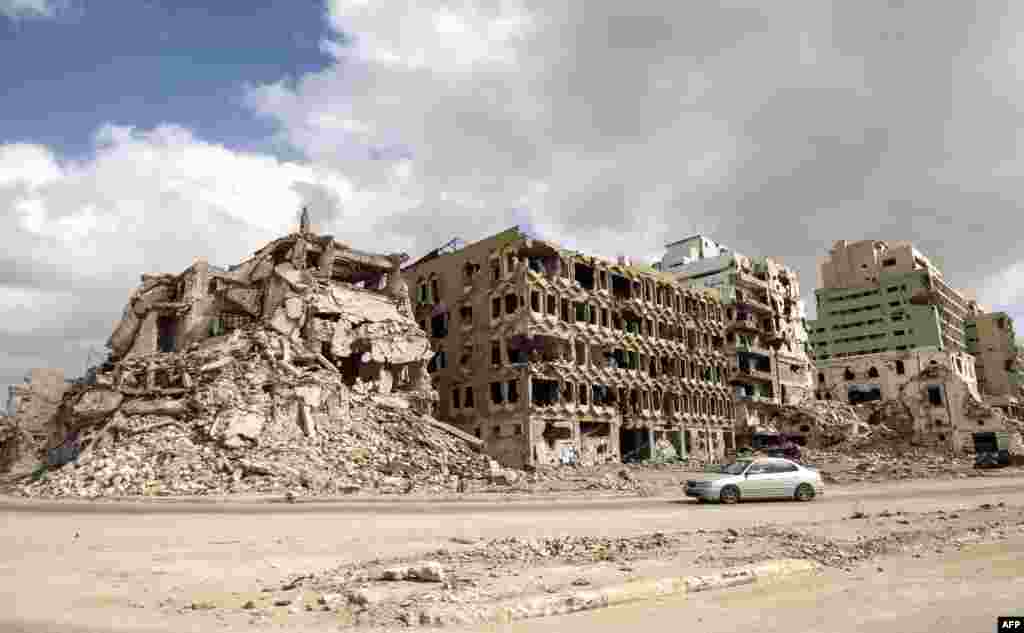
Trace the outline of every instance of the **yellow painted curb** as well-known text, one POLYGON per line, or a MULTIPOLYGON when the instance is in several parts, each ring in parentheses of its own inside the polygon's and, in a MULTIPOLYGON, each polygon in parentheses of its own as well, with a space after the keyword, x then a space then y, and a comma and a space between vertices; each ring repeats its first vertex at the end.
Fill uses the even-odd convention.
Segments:
POLYGON ((725 570, 707 576, 688 576, 647 579, 596 589, 556 594, 542 594, 474 609, 472 618, 465 610, 454 612, 429 611, 421 615, 420 622, 439 626, 453 624, 482 623, 508 624, 512 621, 578 612, 662 597, 770 581, 785 577, 816 571, 820 566, 814 562, 800 559, 781 559, 745 567, 725 570))

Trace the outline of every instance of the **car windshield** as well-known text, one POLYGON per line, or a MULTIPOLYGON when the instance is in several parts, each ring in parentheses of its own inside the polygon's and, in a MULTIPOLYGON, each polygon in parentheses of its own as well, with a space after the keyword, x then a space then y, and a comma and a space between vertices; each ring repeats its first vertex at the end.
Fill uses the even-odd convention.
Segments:
POLYGON ((737 475, 742 474, 747 467, 752 462, 748 461, 737 461, 721 467, 721 473, 732 475, 737 475))

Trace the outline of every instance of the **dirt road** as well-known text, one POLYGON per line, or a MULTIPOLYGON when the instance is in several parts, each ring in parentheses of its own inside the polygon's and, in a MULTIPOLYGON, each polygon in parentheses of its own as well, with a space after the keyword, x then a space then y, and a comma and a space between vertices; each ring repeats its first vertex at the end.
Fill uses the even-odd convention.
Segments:
POLYGON ((624 536, 660 530, 743 528, 757 523, 782 525, 843 519, 856 509, 871 513, 885 510, 913 512, 985 503, 1024 505, 1024 479, 999 478, 943 482, 910 482, 829 490, 827 497, 806 505, 790 502, 743 504, 736 506, 699 505, 677 499, 627 499, 562 502, 435 504, 404 502, 389 504, 327 504, 203 506, 176 504, 143 507, 103 504, 88 505, 86 510, 42 504, 40 513, 19 504, 5 504, 0 521, 4 535, 0 557, 0 613, 36 627, 53 625, 146 628, 181 631, 198 630, 194 618, 169 617, 155 606, 168 598, 196 595, 223 596, 252 592, 280 583, 287 576, 358 560, 417 554, 452 545, 452 537, 486 538, 579 535, 624 536))

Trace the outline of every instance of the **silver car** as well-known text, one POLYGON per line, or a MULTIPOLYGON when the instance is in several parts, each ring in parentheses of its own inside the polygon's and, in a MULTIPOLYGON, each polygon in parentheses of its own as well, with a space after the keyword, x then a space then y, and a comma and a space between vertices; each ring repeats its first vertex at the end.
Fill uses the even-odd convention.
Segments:
POLYGON ((685 494, 700 501, 719 501, 723 503, 735 503, 741 500, 755 499, 784 498, 809 501, 824 493, 824 482, 816 469, 783 458, 761 458, 737 461, 720 468, 719 472, 704 473, 686 481, 685 494))

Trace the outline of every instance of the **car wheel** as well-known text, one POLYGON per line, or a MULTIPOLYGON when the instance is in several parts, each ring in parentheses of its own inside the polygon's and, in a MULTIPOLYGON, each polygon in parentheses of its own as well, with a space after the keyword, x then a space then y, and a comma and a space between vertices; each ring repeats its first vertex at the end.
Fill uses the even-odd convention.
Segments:
POLYGON ((806 483, 802 483, 797 487, 795 497, 799 501, 811 501, 814 497, 815 493, 813 487, 806 483))
POLYGON ((736 504, 739 500, 739 489, 730 485, 723 488, 720 494, 720 502, 726 504, 736 504))

